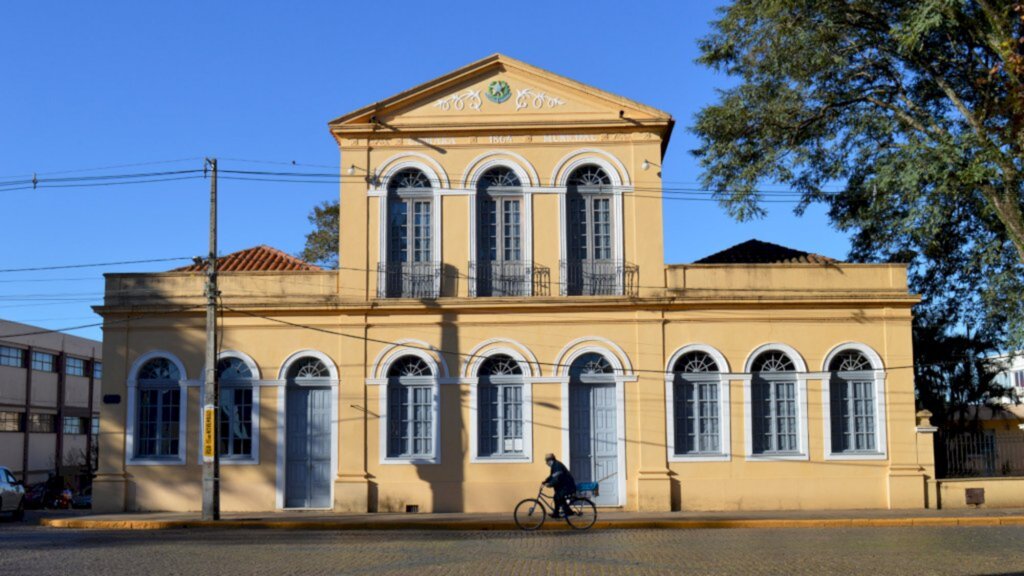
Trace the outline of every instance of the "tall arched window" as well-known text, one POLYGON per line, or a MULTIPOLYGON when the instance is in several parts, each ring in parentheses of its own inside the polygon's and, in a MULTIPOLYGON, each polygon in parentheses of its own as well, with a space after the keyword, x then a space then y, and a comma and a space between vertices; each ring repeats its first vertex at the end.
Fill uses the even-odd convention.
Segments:
POLYGON ((383 271, 382 285, 384 297, 436 297, 437 280, 439 271, 434 262, 433 245, 433 236, 437 231, 432 230, 433 214, 433 192, 429 178, 420 169, 408 168, 399 171, 389 178, 387 185, 387 258, 383 271))
POLYGON ((246 361, 241 358, 233 356, 226 356, 217 361, 217 376, 220 388, 219 400, 220 410, 220 423, 219 448, 221 457, 225 459, 249 459, 253 457, 254 420, 254 395, 257 391, 254 387, 255 376, 252 369, 246 361))
POLYGON ((184 377, 176 364, 166 357, 154 357, 145 362, 139 369, 135 376, 137 390, 137 410, 134 434, 134 457, 150 459, 180 459, 181 405, 182 400, 180 384, 184 377))
POLYGON ((857 350, 844 350, 833 357, 828 368, 830 372, 829 391, 831 446, 831 454, 877 453, 879 449, 878 435, 877 431, 878 419, 876 404, 876 381, 873 367, 867 356, 857 350))
POLYGON ((567 258, 563 267, 563 281, 566 285, 566 295, 616 294, 622 289, 619 268, 613 259, 613 197, 610 177, 600 166, 589 164, 575 169, 567 178, 566 203, 566 237, 567 258))
POLYGON ((518 176, 509 167, 499 166, 487 170, 477 181, 477 255, 475 276, 477 296, 512 296, 528 294, 530 276, 523 258, 522 243, 522 185, 518 176))
POLYGON ((720 455, 723 451, 722 432, 722 408, 720 394, 721 379, 720 374, 721 369, 711 355, 702 351, 694 351, 681 355, 673 367, 674 453, 678 456, 720 455))
POLYGON ((786 455, 800 453, 800 429, 796 367, 792 359, 784 352, 777 350, 766 350, 756 357, 751 366, 752 377, 751 388, 753 454, 786 455))
POLYGON ((388 381, 387 386, 388 418, 387 458, 434 458, 436 395, 436 379, 432 369, 423 358, 415 355, 404 355, 393 361, 387 372, 388 381))
POLYGON ((478 370, 478 456, 483 457, 515 457, 524 455, 524 385, 522 368, 516 360, 505 354, 496 354, 483 360, 478 370))

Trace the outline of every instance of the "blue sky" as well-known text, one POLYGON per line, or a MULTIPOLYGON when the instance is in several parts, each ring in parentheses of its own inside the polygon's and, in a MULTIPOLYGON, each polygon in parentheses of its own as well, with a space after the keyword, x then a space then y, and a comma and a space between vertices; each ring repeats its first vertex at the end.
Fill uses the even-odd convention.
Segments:
MULTIPOLYGON (((729 85, 729 79, 696 65, 696 41, 707 33, 716 3, 699 0, 624 3, 595 0, 567 2, 377 2, 6 2, 0 11, 0 180, 77 169, 192 158, 178 163, 107 169, 81 175, 201 167, 202 156, 217 156, 223 168, 255 169, 272 167, 232 159, 338 166, 338 151, 326 127, 327 120, 430 79, 492 53, 501 52, 546 69, 668 111, 678 122, 664 165, 663 179, 678 186, 697 182, 700 170, 690 151, 697 143, 688 130, 696 111, 715 100, 715 89, 729 85)), ((1 269, 198 255, 206 252, 208 188, 203 179, 127 186, 2 192, 1 269)), ((797 218, 788 205, 771 205, 767 219, 738 224, 713 202, 665 201, 666 259, 685 263, 754 237, 840 258, 849 250, 847 237, 831 228, 820 206, 797 218)), ((302 249, 310 207, 337 194, 332 185, 221 181, 220 246, 223 253, 263 243, 294 253, 302 249)), ((89 308, 102 300, 102 272, 166 270, 175 263, 0 274, 0 317, 54 329, 99 321, 89 308)), ((101 338, 99 328, 74 331, 81 336, 101 338)))

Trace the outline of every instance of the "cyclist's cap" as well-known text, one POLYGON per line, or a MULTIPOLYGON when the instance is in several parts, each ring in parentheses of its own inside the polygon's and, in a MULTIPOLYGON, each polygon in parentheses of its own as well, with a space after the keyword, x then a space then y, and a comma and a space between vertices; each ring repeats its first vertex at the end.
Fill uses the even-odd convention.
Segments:
POLYGON ((555 455, 552 453, 548 453, 546 454, 545 455, 545 460, 553 460, 555 459, 555 455))

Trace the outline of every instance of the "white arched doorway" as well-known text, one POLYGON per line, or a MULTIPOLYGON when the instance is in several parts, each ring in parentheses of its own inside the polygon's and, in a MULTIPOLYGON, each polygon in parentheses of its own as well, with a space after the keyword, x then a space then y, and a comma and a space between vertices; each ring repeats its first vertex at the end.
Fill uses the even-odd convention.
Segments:
POLYGON ((336 367, 329 357, 317 351, 307 350, 292 355, 283 365, 279 377, 284 383, 279 392, 279 416, 284 425, 279 427, 278 460, 278 507, 292 509, 333 509, 334 474, 337 468, 337 393, 338 375, 336 367))

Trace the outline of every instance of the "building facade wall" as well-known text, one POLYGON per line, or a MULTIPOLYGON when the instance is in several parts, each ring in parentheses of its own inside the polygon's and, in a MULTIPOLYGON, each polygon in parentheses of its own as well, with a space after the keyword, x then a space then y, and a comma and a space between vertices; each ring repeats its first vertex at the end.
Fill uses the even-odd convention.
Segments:
MULTIPOLYGON (((925 507, 929 463, 922 460, 914 407, 910 308, 918 300, 907 292, 905 267, 898 265, 805 264, 664 266, 660 165, 673 123, 669 115, 498 56, 330 123, 341 152, 340 268, 337 272, 220 274, 224 299, 221 352, 245 354, 258 372, 258 459, 222 466, 223 509, 240 511, 281 509, 286 478, 283 449, 288 427, 285 362, 302 351, 318 354, 331 369, 331 509, 341 511, 508 511, 545 477, 544 453, 565 456, 570 444, 570 361, 582 353, 599 352, 611 363, 618 467, 604 482, 619 498, 609 504, 629 510, 670 510, 925 507), (476 178, 489 166, 512 168, 521 182, 524 257, 550 273, 528 296, 473 297, 477 209, 476 178), (614 258, 636 268, 633 284, 602 295, 565 296, 567 174, 586 163, 601 167, 610 177, 614 258), (431 181, 429 188, 432 260, 441 269, 438 294, 393 298, 379 293, 379 265, 386 260, 388 180, 404 168, 420 169, 431 181), (675 353, 694 344, 716 352, 723 360, 725 455, 700 461, 675 458, 669 453, 671 408, 666 377, 675 353), (853 459, 831 457, 826 441, 826 357, 839 346, 853 343, 876 359, 880 453, 853 459), (787 349, 799 362, 801 458, 755 458, 749 454, 751 354, 768 343, 787 349), (480 358, 498 350, 522 360, 526 457, 516 461, 484 461, 476 456, 476 366, 480 358), (403 353, 421 357, 433 370, 435 450, 432 456, 401 462, 386 456, 388 363, 403 353), (486 101, 479 95, 502 81, 518 95, 486 101), (519 96, 541 93, 552 99, 524 100, 519 96)), ((199 413, 204 346, 202 275, 186 273, 108 275, 104 353, 107 363, 101 419, 100 474, 93 489, 97 510, 199 510, 201 500, 199 413), (140 462, 132 452, 138 365, 154 355, 172 358, 181 368, 183 445, 173 462, 140 462)))

